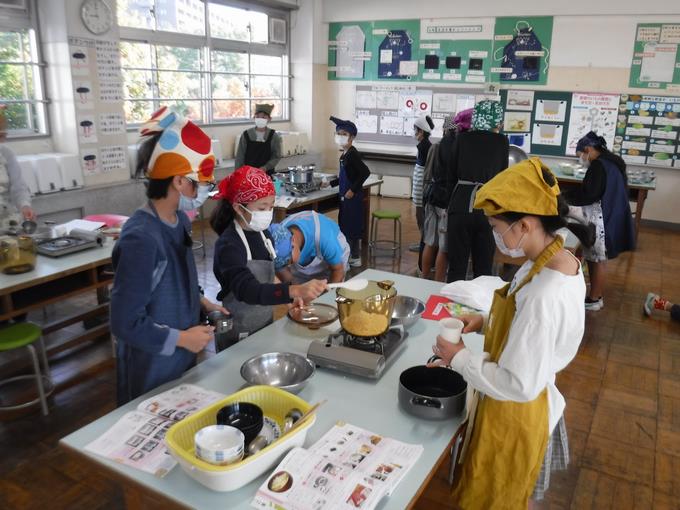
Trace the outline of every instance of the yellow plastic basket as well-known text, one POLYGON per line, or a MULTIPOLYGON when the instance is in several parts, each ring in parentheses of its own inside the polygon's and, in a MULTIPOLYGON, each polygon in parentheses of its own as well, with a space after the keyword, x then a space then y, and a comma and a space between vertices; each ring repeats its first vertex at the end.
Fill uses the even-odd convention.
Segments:
POLYGON ((263 449, 239 462, 225 466, 219 466, 208 463, 195 456, 194 439, 195 433, 207 426, 216 424, 217 413, 224 406, 234 402, 247 402, 255 404, 262 408, 264 415, 273 419, 282 427, 285 415, 291 408, 298 408, 305 414, 312 406, 297 396, 278 388, 263 385, 249 387, 232 394, 173 425, 166 434, 165 441, 168 448, 187 474, 212 489, 222 491, 234 490, 251 481, 269 468, 290 449, 295 446, 301 446, 308 430, 315 421, 314 415, 294 431, 275 441, 263 449))

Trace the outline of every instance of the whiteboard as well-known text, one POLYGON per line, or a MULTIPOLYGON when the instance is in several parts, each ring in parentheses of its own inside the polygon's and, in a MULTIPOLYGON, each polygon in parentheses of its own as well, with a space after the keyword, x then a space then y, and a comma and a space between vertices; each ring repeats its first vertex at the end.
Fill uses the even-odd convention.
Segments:
POLYGON ((414 144, 413 125, 416 118, 423 115, 430 115, 435 125, 431 136, 432 140, 441 139, 444 116, 472 107, 478 102, 484 99, 500 99, 497 95, 488 93, 481 89, 389 84, 391 85, 356 85, 355 92, 354 120, 358 128, 357 142, 373 142, 398 145, 414 144))

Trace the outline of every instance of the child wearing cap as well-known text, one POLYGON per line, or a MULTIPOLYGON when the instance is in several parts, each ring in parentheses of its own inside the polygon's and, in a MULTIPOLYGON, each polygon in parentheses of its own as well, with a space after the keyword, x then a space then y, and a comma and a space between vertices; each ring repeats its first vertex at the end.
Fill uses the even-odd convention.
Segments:
POLYGON ((288 216, 281 224, 272 224, 269 229, 273 239, 277 256, 274 260, 278 278, 284 281, 299 283, 315 278, 320 279, 326 279, 331 283, 338 283, 344 281, 345 275, 347 269, 350 249, 344 235, 334 221, 329 218, 314 211, 305 211, 288 216))
POLYGON ((211 151, 210 138, 193 123, 163 107, 141 128, 142 142, 138 152, 137 175, 147 177, 147 204, 136 211, 125 224, 112 254, 115 277, 111 294, 110 321, 112 333, 117 338, 117 401, 121 405, 168 381, 176 379, 196 363, 196 356, 213 338, 213 327, 201 325, 201 314, 216 310, 227 312, 222 306, 213 303, 201 295, 190 235, 191 223, 184 211, 194 209, 204 201, 212 187, 215 158, 211 151))
POLYGON ((218 338, 217 351, 223 350, 273 322, 273 305, 310 302, 326 290, 326 280, 313 280, 301 285, 292 285, 288 283, 276 283, 274 259, 276 255, 268 229, 272 221, 275 195, 274 183, 262 169, 243 165, 220 182, 218 195, 214 197, 220 201, 211 218, 211 225, 219 237, 215 245, 213 271, 222 288, 218 296, 233 315, 234 325, 231 331, 218 338))
MULTIPOLYGON (((416 208, 416 215, 417 225, 422 238, 424 218, 423 190, 424 186, 424 173, 427 157, 432 144, 429 140, 434 124, 431 118, 425 115, 417 118, 414 123, 414 136, 417 141, 417 155, 412 177, 412 199, 413 203, 416 208)), ((420 241, 408 247, 412 251, 420 251, 422 247, 420 241)))
POLYGON ((243 131, 235 154, 235 168, 239 168, 245 165, 260 168, 271 175, 282 156, 282 141, 280 135, 268 126, 274 106, 270 104, 256 104, 254 116, 255 126, 243 131))
POLYGON ((362 263, 361 258, 361 240, 363 236, 364 222, 363 185, 371 172, 363 161, 359 152, 353 145, 353 141, 357 134, 357 126, 352 122, 331 116, 330 120, 336 125, 335 141, 341 151, 339 162, 339 194, 340 202, 338 223, 350 246, 350 255, 349 264, 353 267, 360 267, 362 263))
POLYGON ((453 506, 457 508, 528 508, 529 498, 541 499, 548 487, 551 471, 565 469, 570 461, 564 416, 565 401, 555 384, 556 373, 564 369, 575 357, 584 332, 585 312, 582 305, 586 289, 580 263, 564 246, 560 229, 568 228, 588 247, 594 242, 594 226, 569 221, 569 207, 561 196, 555 177, 537 158, 531 158, 503 171, 480 188, 473 207, 482 211, 491 227, 496 246, 505 255, 527 258, 510 283, 495 291, 493 303, 488 316, 470 315, 459 317, 465 324, 463 333, 484 332, 484 352, 470 351, 463 342, 453 344, 438 336, 433 351, 441 358, 440 364, 449 365, 465 379, 471 396, 462 464, 453 491, 453 506))

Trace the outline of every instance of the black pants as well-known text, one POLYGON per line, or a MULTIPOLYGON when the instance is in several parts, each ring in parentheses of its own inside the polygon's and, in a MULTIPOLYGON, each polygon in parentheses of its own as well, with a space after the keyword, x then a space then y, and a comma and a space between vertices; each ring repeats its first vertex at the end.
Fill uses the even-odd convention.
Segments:
POLYGON ((677 321, 680 321, 680 305, 674 304, 671 308, 670 312, 671 316, 671 318, 677 321))
POLYGON ((469 257, 472 256, 472 262, 474 277, 492 274, 493 259, 495 251, 495 244, 490 226, 487 219, 483 213, 475 212, 471 213, 449 213, 448 220, 448 251, 449 267, 447 277, 447 282, 462 280, 466 278, 469 257))

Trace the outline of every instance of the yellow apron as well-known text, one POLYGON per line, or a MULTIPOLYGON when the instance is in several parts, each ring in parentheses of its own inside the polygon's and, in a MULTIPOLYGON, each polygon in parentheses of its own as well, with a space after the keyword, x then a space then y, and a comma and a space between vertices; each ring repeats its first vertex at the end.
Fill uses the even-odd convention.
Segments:
MULTIPOLYGON (((470 413, 470 423, 475 425, 472 429, 468 447, 463 450, 464 459, 453 492, 453 499, 457 507, 467 510, 485 509, 526 509, 538 477, 549 438, 547 389, 544 389, 536 399, 530 402, 499 401, 487 396, 480 398, 476 411, 472 409, 470 413)), ((509 292, 510 284, 496 291, 490 313, 484 348, 490 355, 490 361, 497 363, 505 346, 516 308, 515 294, 534 277, 563 246, 562 237, 558 236, 539 256, 530 271, 513 291, 509 292)))

